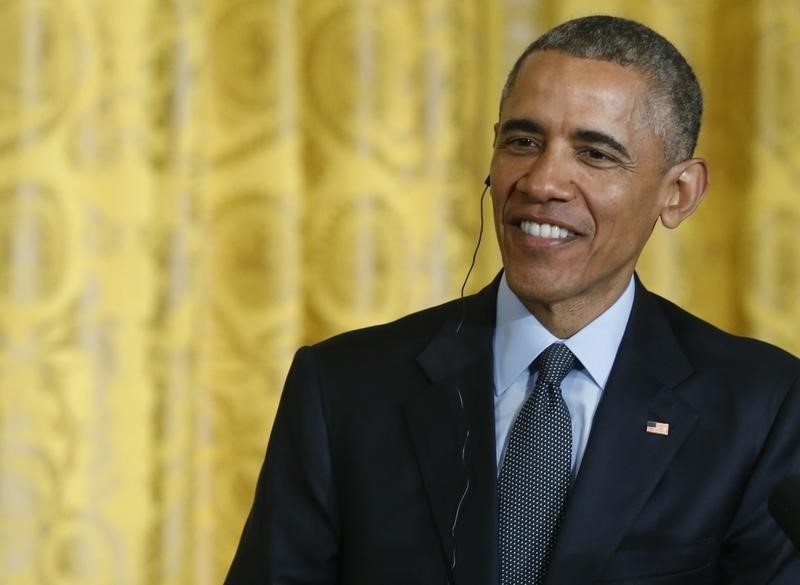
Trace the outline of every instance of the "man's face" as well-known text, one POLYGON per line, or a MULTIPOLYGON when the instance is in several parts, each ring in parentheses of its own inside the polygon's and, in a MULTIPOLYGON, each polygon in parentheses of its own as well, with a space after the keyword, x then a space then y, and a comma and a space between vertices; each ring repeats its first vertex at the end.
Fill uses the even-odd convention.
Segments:
POLYGON ((592 318, 610 306, 626 286, 641 251, 666 200, 669 188, 664 171, 663 145, 646 119, 647 84, 641 72, 608 62, 575 58, 558 51, 534 52, 525 60, 512 90, 501 107, 500 120, 496 126, 494 152, 491 165, 491 187, 496 231, 509 286, 532 312, 557 305, 587 312, 592 318))

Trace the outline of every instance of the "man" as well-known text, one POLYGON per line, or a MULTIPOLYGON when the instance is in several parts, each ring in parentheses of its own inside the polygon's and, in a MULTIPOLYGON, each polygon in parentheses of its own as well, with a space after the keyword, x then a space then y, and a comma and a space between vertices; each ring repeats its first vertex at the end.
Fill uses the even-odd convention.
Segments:
POLYGON ((591 17, 568 22, 545 34, 525 51, 511 72, 502 97, 490 173, 495 225, 505 271, 479 294, 415 314, 390 324, 345 334, 298 352, 289 374, 251 512, 227 584, 578 584, 800 583, 800 556, 767 512, 766 501, 779 480, 800 471, 800 361, 771 345, 727 335, 645 290, 634 275, 635 263, 657 220, 674 229, 699 206, 707 185, 706 162, 693 157, 703 104, 697 80, 682 56, 663 38, 640 24, 612 17, 591 17))

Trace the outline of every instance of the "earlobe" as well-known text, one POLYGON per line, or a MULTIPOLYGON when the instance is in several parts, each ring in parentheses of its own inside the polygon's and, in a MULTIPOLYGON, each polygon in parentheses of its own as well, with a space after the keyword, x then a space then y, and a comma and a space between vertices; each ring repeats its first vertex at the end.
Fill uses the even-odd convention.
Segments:
POLYGON ((668 186, 669 192, 667 200, 661 212, 660 217, 662 224, 669 229, 677 228, 681 223, 695 211, 702 201, 708 186, 708 172, 706 162, 702 159, 691 159, 678 164, 668 171, 668 186))

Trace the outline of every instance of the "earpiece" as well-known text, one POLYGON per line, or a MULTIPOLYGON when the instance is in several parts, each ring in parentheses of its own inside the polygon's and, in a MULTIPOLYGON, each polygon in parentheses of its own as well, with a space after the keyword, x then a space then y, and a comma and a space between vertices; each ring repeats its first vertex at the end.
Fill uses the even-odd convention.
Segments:
POLYGON ((487 176, 485 179, 484 183, 487 187, 491 186, 491 179, 490 175, 487 175, 487 176))

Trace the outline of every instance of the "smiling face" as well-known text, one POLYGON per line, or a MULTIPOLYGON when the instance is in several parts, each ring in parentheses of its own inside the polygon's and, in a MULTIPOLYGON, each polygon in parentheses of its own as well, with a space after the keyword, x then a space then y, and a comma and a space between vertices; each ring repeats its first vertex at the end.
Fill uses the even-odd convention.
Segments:
POLYGON ((674 198, 674 184, 680 168, 665 169, 662 143, 648 123, 646 78, 636 70, 603 61, 576 58, 560 51, 539 51, 526 58, 515 84, 501 106, 490 173, 496 231, 509 286, 535 316, 556 334, 572 334, 608 308, 625 289, 639 255, 662 211, 674 198))

